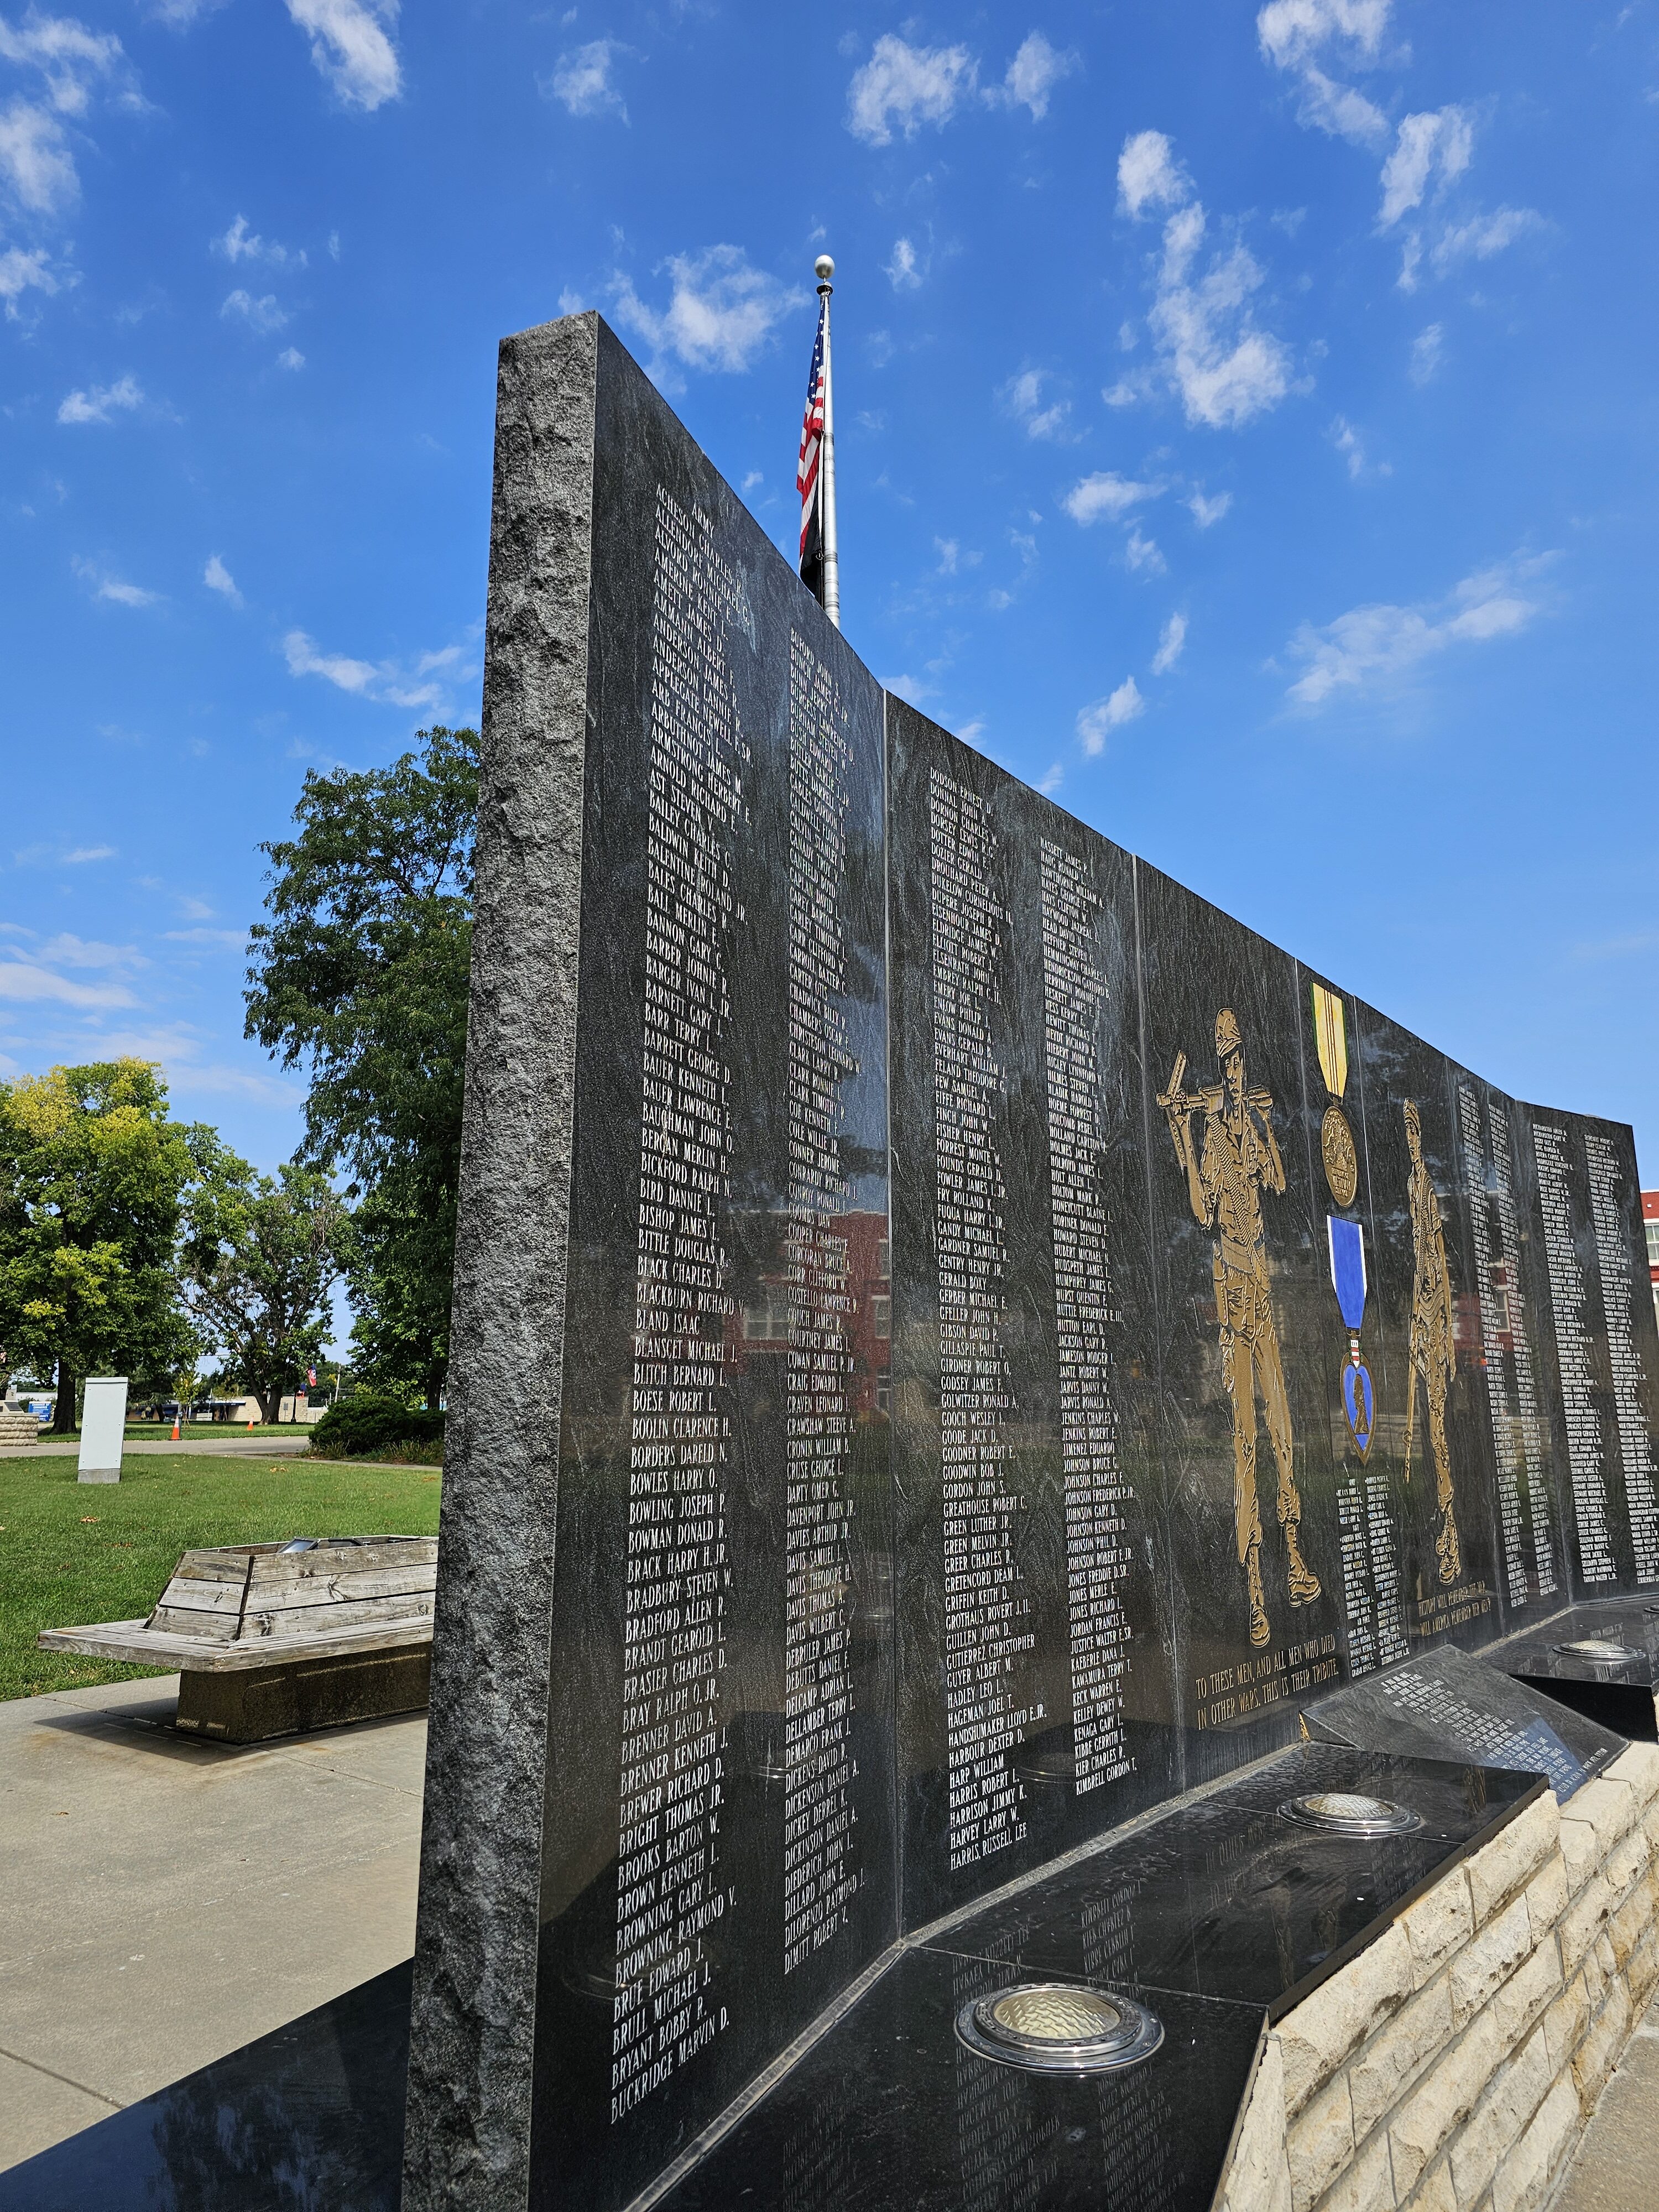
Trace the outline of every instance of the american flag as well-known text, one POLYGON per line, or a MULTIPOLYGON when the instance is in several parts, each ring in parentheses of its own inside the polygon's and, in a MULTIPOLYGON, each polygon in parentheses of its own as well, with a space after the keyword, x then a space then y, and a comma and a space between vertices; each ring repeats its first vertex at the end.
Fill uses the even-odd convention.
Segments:
POLYGON ((798 465, 797 486, 802 501, 799 572, 821 605, 823 599, 823 547, 820 493, 825 394, 824 371, 825 320, 828 310, 828 298, 822 300, 809 375, 798 465))

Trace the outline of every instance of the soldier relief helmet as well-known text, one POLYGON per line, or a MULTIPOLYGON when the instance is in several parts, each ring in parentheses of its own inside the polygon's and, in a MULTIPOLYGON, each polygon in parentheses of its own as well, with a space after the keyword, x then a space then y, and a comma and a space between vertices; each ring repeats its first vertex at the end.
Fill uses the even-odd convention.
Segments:
POLYGON ((1237 1018, 1231 1010, 1224 1008, 1218 1014, 1215 1028, 1215 1042, 1218 1057, 1223 1062, 1234 1053, 1242 1051, 1242 1037, 1237 1018))

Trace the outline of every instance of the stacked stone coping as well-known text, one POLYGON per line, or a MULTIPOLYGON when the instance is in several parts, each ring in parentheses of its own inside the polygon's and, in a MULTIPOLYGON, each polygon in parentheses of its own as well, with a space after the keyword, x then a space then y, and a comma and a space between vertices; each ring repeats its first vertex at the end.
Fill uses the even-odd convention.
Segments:
POLYGON ((21 1410, 0 1407, 0 1447, 32 1444, 39 1440, 40 1425, 36 1416, 26 1407, 21 1410))
POLYGON ((1216 2212, 1534 2212, 1550 2191, 1659 1980, 1659 1746, 1633 1745, 1561 1808, 1548 1791, 1439 1881, 1364 1951, 1285 2016, 1268 2038, 1217 2201, 1216 2212))

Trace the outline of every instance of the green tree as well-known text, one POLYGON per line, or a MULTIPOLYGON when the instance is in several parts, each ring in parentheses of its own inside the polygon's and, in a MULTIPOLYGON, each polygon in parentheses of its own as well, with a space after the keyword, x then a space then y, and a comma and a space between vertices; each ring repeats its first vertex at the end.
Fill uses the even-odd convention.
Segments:
POLYGON ((263 1420, 275 1419, 283 1394, 295 1389, 318 1359, 330 1324, 329 1295, 349 1239, 349 1216, 324 1174, 307 1163, 287 1163, 276 1179, 257 1173, 208 1130, 192 1132, 196 1170, 180 1259, 185 1297, 199 1343, 221 1353, 222 1381, 237 1381, 258 1397, 263 1420))
POLYGON ((477 733, 436 726, 418 735, 421 746, 384 770, 307 775, 295 814, 297 835, 263 847, 271 861, 266 921, 252 931, 246 1030, 289 1068, 303 1064, 309 1073, 307 1155, 319 1170, 338 1164, 356 1206, 348 1279, 357 1316, 356 1369, 366 1382, 416 1394, 435 1407, 447 1373, 471 932, 472 844, 477 800, 477 733))
POLYGON ((98 1370, 141 1375, 175 1366, 192 1354, 189 1327, 179 1310, 173 1261, 182 1195, 192 1173, 190 1132, 167 1117, 167 1094, 155 1066, 133 1058, 81 1066, 59 1066, 0 1087, 0 1337, 8 1362, 58 1377, 57 1428, 75 1426, 76 1379, 98 1370))

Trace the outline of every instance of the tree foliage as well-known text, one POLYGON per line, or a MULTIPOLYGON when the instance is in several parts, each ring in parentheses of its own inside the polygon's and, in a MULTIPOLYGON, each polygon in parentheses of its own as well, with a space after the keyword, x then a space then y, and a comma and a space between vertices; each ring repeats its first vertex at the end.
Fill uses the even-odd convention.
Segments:
POLYGON ((147 1375, 174 1369, 194 1352, 187 1325, 179 1310, 173 1261, 183 1194, 193 1172, 191 1130, 168 1118, 167 1092, 155 1066, 136 1059, 61 1067, 0 1086, 0 1339, 8 1364, 58 1376, 58 1426, 74 1425, 76 1379, 99 1370, 147 1375))
POLYGON ((196 1173, 181 1254, 185 1298, 201 1343, 221 1351, 224 1375, 258 1395, 262 1419, 274 1421, 283 1394, 297 1388, 319 1358, 330 1326, 329 1295, 349 1241, 349 1217, 325 1174, 307 1163, 285 1164, 276 1179, 257 1174, 208 1129, 191 1132, 196 1173))
POLYGON ((384 770, 307 775, 295 815, 297 835, 263 847, 271 862, 266 920, 252 931, 246 1030, 288 1067, 304 1065, 310 1077, 306 1152, 319 1170, 338 1164, 357 1202, 349 1267, 359 1371, 371 1384, 418 1392, 434 1407, 447 1371, 471 930, 472 841, 478 795, 476 732, 437 726, 418 734, 421 746, 384 770))

